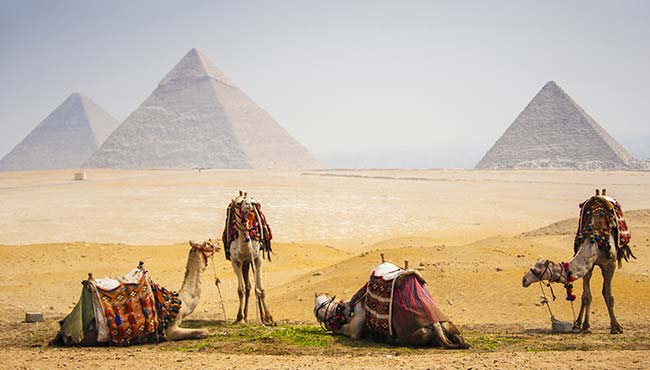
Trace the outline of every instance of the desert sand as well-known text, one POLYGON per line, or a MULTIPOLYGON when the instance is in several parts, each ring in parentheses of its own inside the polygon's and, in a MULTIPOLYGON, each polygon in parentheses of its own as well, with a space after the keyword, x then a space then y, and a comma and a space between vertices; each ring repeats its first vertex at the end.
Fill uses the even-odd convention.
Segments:
MULTIPOLYGON (((73 181, 73 171, 0 173, 0 303, 4 309, 0 319, 0 367, 13 368, 241 368, 443 368, 559 368, 645 368, 650 360, 650 277, 650 172, 403 170, 338 170, 294 172, 246 171, 133 171, 89 170, 87 181, 73 181), (58 322, 78 300, 82 281, 90 271, 97 277, 124 274, 143 260, 153 279, 171 289, 180 287, 190 240, 220 239, 227 204, 240 188, 260 201, 275 235, 273 261, 264 265, 264 280, 268 304, 279 327, 262 329, 254 318, 248 325, 230 325, 237 305, 236 278, 221 251, 204 272, 202 301, 186 325, 207 327, 212 335, 204 340, 165 343, 126 348, 47 348, 47 343, 58 330, 58 322), (597 188, 605 188, 622 203, 632 234, 632 247, 638 259, 624 265, 613 281, 617 315, 625 334, 610 336, 607 311, 600 293, 600 273, 593 275, 592 335, 551 334, 548 310, 539 304, 540 287, 521 288, 521 278, 540 255, 559 261, 570 260, 579 204, 597 188), (405 259, 424 276, 437 303, 462 330, 472 348, 466 351, 402 348, 330 337, 319 329, 312 313, 314 293, 325 291, 348 298, 365 282, 374 266, 381 261, 379 254, 402 266, 405 259), (22 322, 26 311, 44 311, 46 322, 33 324, 22 322), (215 273, 221 280, 226 313, 224 317, 214 279, 215 273)), ((572 321, 571 305, 563 300, 563 288, 556 285, 552 310, 559 319, 572 321)), ((575 294, 581 294, 581 284, 576 284, 575 294)))

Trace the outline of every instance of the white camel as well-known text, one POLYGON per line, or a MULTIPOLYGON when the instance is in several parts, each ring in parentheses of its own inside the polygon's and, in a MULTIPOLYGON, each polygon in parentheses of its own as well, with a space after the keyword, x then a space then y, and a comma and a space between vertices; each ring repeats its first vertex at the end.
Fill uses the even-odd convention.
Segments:
POLYGON ((262 262, 265 251, 269 251, 268 244, 271 235, 266 235, 265 226, 255 201, 245 193, 240 192, 239 196, 233 199, 228 209, 226 224, 224 232, 224 245, 230 245, 226 253, 227 258, 231 260, 231 263, 238 280, 238 289, 239 305, 237 317, 235 323, 247 322, 248 316, 248 308, 251 286, 248 272, 252 268, 254 276, 256 302, 262 324, 267 325, 274 325, 274 321, 265 301, 265 293, 262 281, 262 262), (230 225, 234 225, 235 235, 230 236, 233 231, 230 225))

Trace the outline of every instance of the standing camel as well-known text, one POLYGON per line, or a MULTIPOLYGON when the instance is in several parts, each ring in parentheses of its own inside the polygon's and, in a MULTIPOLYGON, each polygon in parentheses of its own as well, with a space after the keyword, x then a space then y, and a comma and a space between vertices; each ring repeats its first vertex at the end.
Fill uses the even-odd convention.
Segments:
POLYGON ((237 317, 235 323, 246 322, 248 317, 248 308, 251 286, 249 275, 249 271, 252 267, 255 281, 255 295, 261 321, 263 325, 273 325, 274 321, 265 301, 265 293, 262 282, 262 261, 266 252, 270 261, 270 248, 271 232, 261 211, 260 205, 245 193, 240 192, 239 196, 233 199, 228 208, 226 223, 223 234, 223 240, 225 248, 226 258, 230 260, 238 281, 238 289, 239 305, 237 317))
POLYGON ((523 286, 527 287, 535 282, 543 280, 564 284, 567 289, 567 300, 573 301, 575 297, 571 291, 573 287, 572 281, 583 278, 583 290, 579 314, 574 325, 574 329, 580 330, 584 333, 590 333, 590 307, 592 300, 590 281, 595 266, 600 266, 603 278, 602 294, 607 307, 610 319, 610 334, 619 334, 623 332, 621 326, 616 319, 614 311, 614 298, 612 290, 612 282, 616 267, 622 268, 622 259, 628 261, 629 257, 636 258, 627 244, 630 238, 620 207, 617 201, 606 196, 606 189, 602 190, 602 197, 596 189, 596 195, 581 204, 581 213, 577 233, 574 244, 574 258, 569 262, 557 263, 541 258, 536 263, 523 277, 523 286))

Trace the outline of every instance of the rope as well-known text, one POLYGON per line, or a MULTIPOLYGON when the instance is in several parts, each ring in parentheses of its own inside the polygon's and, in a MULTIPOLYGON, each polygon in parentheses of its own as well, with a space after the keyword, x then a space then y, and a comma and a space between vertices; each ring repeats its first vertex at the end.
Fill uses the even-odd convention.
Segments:
POLYGON ((214 262, 214 258, 211 258, 213 271, 215 279, 215 285, 217 286, 223 313, 224 319, 224 321, 227 321, 226 311, 225 308, 220 287, 220 280, 217 275, 216 270, 216 268, 214 262))
MULTIPOLYGON (((546 305, 548 309, 551 319, 552 322, 556 320, 553 314, 549 303, 548 298, 547 298, 542 285, 541 281, 540 279, 539 284, 543 299, 541 303, 546 305)), ((553 294, 553 298, 555 301, 555 297, 553 294)), ((549 286, 550 288, 550 283, 549 286)), ((551 290, 552 292, 552 287, 551 290)))

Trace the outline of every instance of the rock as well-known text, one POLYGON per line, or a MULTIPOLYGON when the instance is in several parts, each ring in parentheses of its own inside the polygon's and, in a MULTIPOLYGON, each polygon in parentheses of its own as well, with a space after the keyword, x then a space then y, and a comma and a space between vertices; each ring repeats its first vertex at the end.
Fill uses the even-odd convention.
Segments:
POLYGON ((503 271, 503 268, 499 267, 498 268, 497 266, 496 271, 499 272, 503 271))
POLYGON ((447 299, 448 306, 449 305, 453 305, 453 302, 449 299, 447 299))
POLYGON ((43 314, 42 312, 26 312, 25 317, 25 322, 31 323, 40 322, 44 321, 43 314))
POLYGON ((321 276, 322 274, 322 272, 317 272, 313 273, 313 276, 321 276))

